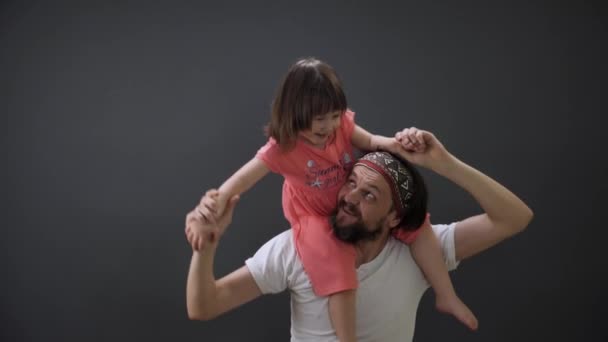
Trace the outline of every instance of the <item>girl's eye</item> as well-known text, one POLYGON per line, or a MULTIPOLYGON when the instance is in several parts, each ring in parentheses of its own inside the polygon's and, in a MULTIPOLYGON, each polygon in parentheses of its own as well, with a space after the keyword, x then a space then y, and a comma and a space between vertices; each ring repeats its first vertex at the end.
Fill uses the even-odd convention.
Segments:
POLYGON ((340 118, 340 115, 338 114, 335 115, 331 118, 335 120, 340 118))
POLYGON ((318 116, 314 118, 314 120, 319 121, 325 120, 324 119, 324 117, 322 116, 318 116))

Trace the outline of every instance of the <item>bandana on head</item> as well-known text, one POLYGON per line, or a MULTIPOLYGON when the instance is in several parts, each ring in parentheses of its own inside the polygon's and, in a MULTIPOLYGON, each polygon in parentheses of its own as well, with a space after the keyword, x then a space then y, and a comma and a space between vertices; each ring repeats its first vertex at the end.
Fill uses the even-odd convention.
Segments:
POLYGON ((403 163, 392 155, 386 152, 373 152, 367 154, 358 160, 354 165, 361 165, 379 173, 383 176, 389 185, 398 214, 403 215, 405 210, 409 205, 408 200, 412 197, 414 192, 413 187, 413 177, 403 163))

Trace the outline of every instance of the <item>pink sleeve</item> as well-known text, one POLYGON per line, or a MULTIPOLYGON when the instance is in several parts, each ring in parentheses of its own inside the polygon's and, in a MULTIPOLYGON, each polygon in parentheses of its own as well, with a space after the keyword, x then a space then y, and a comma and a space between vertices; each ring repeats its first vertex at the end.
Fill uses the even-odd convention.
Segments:
POLYGON ((280 156, 281 152, 278 145, 274 139, 270 138, 267 143, 258 150, 256 154, 256 158, 260 159, 272 172, 277 173, 281 173, 282 168, 280 162, 282 159, 280 156))
POLYGON ((355 124, 354 118, 355 114, 354 112, 348 109, 347 109, 341 119, 340 129, 346 141, 350 143, 352 139, 352 135, 354 130, 355 124))

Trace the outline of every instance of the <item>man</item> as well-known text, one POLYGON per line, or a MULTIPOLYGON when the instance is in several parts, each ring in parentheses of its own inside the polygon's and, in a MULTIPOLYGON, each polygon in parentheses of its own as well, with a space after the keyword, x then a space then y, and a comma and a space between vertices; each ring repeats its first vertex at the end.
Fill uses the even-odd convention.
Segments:
MULTIPOLYGON (((392 237, 392 231, 402 223, 402 218, 396 214, 414 203, 419 195, 411 187, 415 171, 391 154, 375 152, 362 157, 355 165, 346 183, 339 192, 337 212, 332 220, 337 237, 355 244, 357 253, 357 274, 360 282, 357 291, 357 341, 412 341, 418 303, 428 285, 409 252, 409 248, 392 237)), ((192 225, 201 225, 211 238, 201 251, 193 253, 188 277, 187 292, 188 313, 191 319, 208 320, 264 294, 290 290, 291 296, 292 325, 291 330, 292 340, 337 341, 328 316, 327 298, 315 296, 295 250, 290 230, 282 233, 265 244, 243 267, 216 281, 213 274, 213 259, 219 238, 230 222, 233 209, 238 197, 231 200, 223 216, 215 220, 209 215, 202 216, 216 192, 210 191, 195 210, 188 214, 186 221, 186 235, 192 225)), ((523 230, 529 223, 533 215, 531 210, 511 192, 487 176, 462 162, 448 152, 432 133, 413 128, 397 133, 396 137, 407 148, 400 155, 412 163, 429 169, 459 185, 476 199, 485 213, 448 225, 436 225, 432 227, 440 242, 449 269, 454 269, 460 261, 470 257, 523 230)))

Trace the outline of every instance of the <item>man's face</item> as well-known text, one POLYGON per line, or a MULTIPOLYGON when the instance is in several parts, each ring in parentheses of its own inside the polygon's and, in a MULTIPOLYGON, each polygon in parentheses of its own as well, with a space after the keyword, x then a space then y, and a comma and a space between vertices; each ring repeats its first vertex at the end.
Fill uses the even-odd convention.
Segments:
POLYGON ((387 182, 380 174, 363 166, 357 165, 353 169, 350 175, 338 194, 337 210, 334 219, 334 229, 337 237, 348 242, 356 242, 360 240, 372 240, 388 234, 389 229, 397 224, 396 214, 393 209, 391 191, 387 182))

